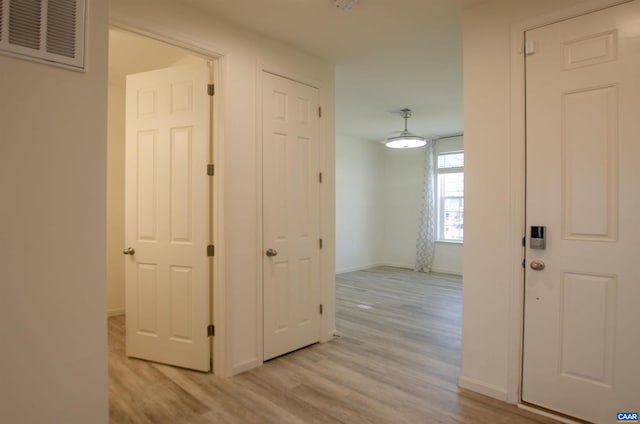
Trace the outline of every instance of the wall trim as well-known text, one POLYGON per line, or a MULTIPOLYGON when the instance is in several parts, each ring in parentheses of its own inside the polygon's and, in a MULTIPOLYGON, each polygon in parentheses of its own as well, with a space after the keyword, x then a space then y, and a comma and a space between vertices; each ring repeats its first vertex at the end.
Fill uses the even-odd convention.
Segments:
MULTIPOLYGON (((415 270, 413 265, 400 264, 388 263, 383 262, 381 263, 377 263, 343 268, 336 270, 336 275, 365 270, 384 266, 410 270, 415 270)), ((462 272, 456 270, 444 268, 432 268, 431 273, 445 274, 449 275, 462 276, 462 272)))
MULTIPOLYGON (((521 404, 523 327, 524 321, 524 290, 525 276, 522 262, 525 257, 525 250, 522 244, 522 237, 526 234, 525 221, 525 166, 526 162, 525 151, 526 138, 525 115, 525 77, 524 60, 521 50, 524 43, 524 36, 526 31, 541 27, 629 2, 634 0, 588 0, 580 4, 565 8, 514 24, 511 27, 510 124, 510 136, 511 142, 509 146, 510 170, 510 225, 509 246, 512 246, 510 259, 511 267, 509 271, 510 278, 508 318, 509 323, 507 341, 508 350, 507 361, 506 401, 513 404, 521 404)), ((472 380, 464 378, 465 383, 473 384, 472 380)), ((462 388, 463 376, 458 380, 462 388)))
POLYGON ((463 276, 462 272, 458 270, 443 268, 432 267, 431 272, 434 273, 445 274, 459 276, 463 276))
POLYGON ((359 271, 365 270, 382 266, 386 266, 384 264, 380 263, 374 263, 376 264, 363 265, 344 268, 338 269, 336 271, 336 275, 342 274, 359 271))
POLYGON ((403 264, 387 262, 383 262, 378 266, 384 266, 398 268, 406 269, 410 270, 414 270, 415 266, 415 264, 403 264))
POLYGON ((478 380, 463 376, 458 377, 458 387, 469 390, 475 392, 503 401, 507 401, 507 392, 503 388, 478 380))

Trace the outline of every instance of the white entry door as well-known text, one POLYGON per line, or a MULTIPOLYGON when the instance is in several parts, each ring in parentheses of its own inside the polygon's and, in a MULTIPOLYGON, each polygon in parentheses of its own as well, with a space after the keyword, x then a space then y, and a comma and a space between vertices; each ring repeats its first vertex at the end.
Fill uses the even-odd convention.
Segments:
POLYGON ((264 360, 272 358, 319 341, 320 333, 320 277, 319 200, 320 196, 319 165, 319 139, 318 89, 264 72, 263 77, 263 198, 264 346, 264 360))
POLYGON ((616 423, 616 412, 637 411, 640 406, 640 277, 638 270, 640 229, 640 0, 530 31, 525 35, 529 52, 526 58, 527 161, 526 204, 527 238, 522 397, 523 401, 596 423, 616 423), (546 226, 546 249, 530 249, 531 226, 546 226))
POLYGON ((126 174, 125 179, 126 301, 126 349, 129 356, 205 371, 210 370, 210 345, 207 333, 210 314, 209 261, 207 255, 209 236, 209 185, 207 171, 210 147, 210 99, 206 91, 210 76, 209 66, 202 64, 170 68, 127 76, 126 93, 126 174))

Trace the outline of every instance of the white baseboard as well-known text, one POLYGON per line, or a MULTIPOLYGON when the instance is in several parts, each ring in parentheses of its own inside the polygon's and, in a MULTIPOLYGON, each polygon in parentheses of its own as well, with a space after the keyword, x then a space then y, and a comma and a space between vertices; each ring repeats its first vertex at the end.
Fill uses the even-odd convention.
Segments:
POLYGON ((107 312, 108 317, 110 317, 120 315, 124 315, 125 313, 125 308, 123 307, 124 308, 119 308, 109 309, 107 312))
POLYGON ((350 272, 360 271, 363 270, 378 267, 383 265, 379 263, 375 264, 373 264, 357 266, 338 269, 336 270, 336 274, 342 274, 350 272))
MULTIPOLYGON (((415 267, 415 265, 394 263, 380 263, 364 265, 343 268, 335 270, 337 275, 352 272, 364 270, 384 266, 393 267, 397 268, 413 270, 415 267)), ((454 270, 442 268, 432 268, 430 272, 445 274, 453 275, 462 276, 462 273, 458 270, 454 270)))
POLYGON ((431 272, 436 273, 446 274, 453 275, 462 276, 462 272, 461 272, 458 270, 454 270, 442 268, 433 268, 432 267, 431 272))
POLYGON ((458 386, 465 389, 479 393, 483 395, 488 396, 508 403, 508 398, 506 390, 503 388, 496 386, 474 379, 462 376, 460 376, 458 380, 458 386))
POLYGON ((380 266, 385 266, 399 268, 413 270, 415 269, 415 264, 408 264, 390 263, 386 262, 379 265, 380 266))

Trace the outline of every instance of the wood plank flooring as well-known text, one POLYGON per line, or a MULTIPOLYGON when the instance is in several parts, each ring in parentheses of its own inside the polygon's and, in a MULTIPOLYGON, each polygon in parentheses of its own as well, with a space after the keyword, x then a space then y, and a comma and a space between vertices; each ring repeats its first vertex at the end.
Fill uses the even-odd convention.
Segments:
POLYGON ((456 277, 434 274, 420 274, 396 268, 383 267, 340 275, 337 279, 337 327, 339 336, 330 342, 316 345, 273 360, 258 368, 230 379, 128 358, 124 354, 124 316, 109 318, 110 423, 231 423, 251 424, 324 423, 385 423, 515 423, 530 424, 554 422, 500 402, 456 388, 460 359, 461 323, 461 280, 456 277))

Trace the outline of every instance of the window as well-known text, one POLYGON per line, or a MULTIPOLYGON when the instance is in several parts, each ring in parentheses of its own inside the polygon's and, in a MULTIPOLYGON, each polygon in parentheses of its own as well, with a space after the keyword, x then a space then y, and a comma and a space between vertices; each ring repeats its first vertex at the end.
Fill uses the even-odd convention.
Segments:
POLYGON ((437 219, 437 224, 438 240, 442 241, 463 242, 464 212, 464 153, 460 151, 452 152, 440 153, 437 157, 436 175, 437 219))

